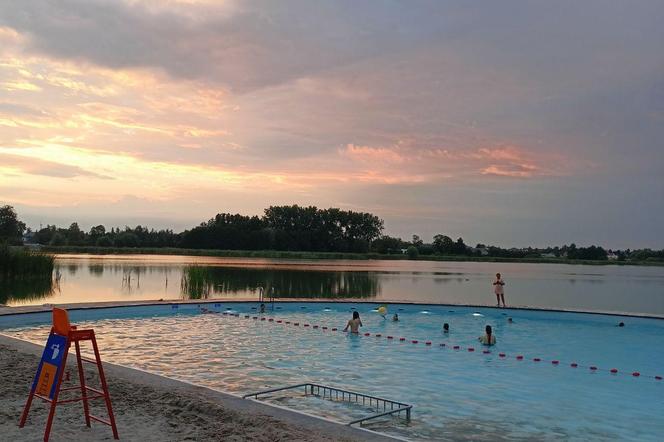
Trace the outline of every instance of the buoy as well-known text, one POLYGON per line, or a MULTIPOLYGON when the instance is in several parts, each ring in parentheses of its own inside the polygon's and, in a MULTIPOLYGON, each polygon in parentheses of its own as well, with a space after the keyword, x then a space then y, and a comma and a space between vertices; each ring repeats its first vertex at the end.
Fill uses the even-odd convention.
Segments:
POLYGON ((489 354, 492 353, 488 350, 483 350, 483 354, 489 354))
POLYGON ((452 349, 459 350, 460 348, 460 346, 456 345, 452 347, 454 348, 452 349))
POLYGON ((472 347, 470 347, 466 350, 468 350, 468 352, 474 352, 475 349, 472 347))
POLYGON ((657 380, 662 380, 662 376, 656 375, 655 378, 657 380))
POLYGON ((259 318, 255 316, 251 319, 257 320, 259 318))
POLYGON ((308 327, 311 325, 307 324, 304 324, 304 327, 308 327))
POLYGON ((499 353, 499 357, 503 358, 507 356, 506 355, 505 353, 499 353))
POLYGON ((578 364, 573 362, 573 363, 570 364, 570 367, 575 368, 579 367, 578 366, 578 364))
POLYGON ((402 337, 398 339, 401 341, 405 341, 405 339, 406 338, 402 337))
POLYGON ((265 318, 261 318, 261 321, 265 321, 267 319, 265 318))
POLYGON ((379 334, 375 334, 375 337, 380 337, 383 335, 379 334))
POLYGON ((320 327, 318 325, 314 325, 313 327, 314 329, 318 329, 320 327))
POLYGON ((641 376, 640 375, 640 373, 638 372, 634 372, 633 371, 632 376, 637 377, 641 376))
POLYGON ((323 330, 327 330, 329 328, 327 326, 323 326, 322 328, 323 330))
POLYGON ((285 324, 291 324, 291 322, 289 321, 285 321, 285 324))
POLYGON ((609 371, 612 373, 615 374, 619 371, 617 369, 613 368, 609 371))
POLYGON ((598 368, 595 366, 590 366, 589 369, 593 371, 596 371, 598 368))
POLYGON ((554 365, 558 365, 559 363, 559 361, 557 360, 553 360, 550 362, 554 365))
POLYGON ((292 324, 295 326, 299 326, 299 322, 296 322, 292 324))
POLYGON ((364 333, 364 336, 370 336, 370 333, 364 333))
POLYGON ((275 322, 279 323, 282 323, 282 320, 278 320, 275 322))
POLYGON ((539 358, 533 358, 533 361, 535 362, 539 362, 542 360, 539 358))
POLYGON ((245 315, 244 318, 247 319, 251 316, 248 315, 245 315))
POLYGON ((387 339, 393 339, 393 336, 387 336, 387 339))
POLYGON ((524 357, 521 355, 517 355, 516 358, 518 360, 523 360, 524 357))
POLYGON ((337 331, 339 329, 335 328, 330 329, 333 331, 337 331))
POLYGON ((418 340, 413 340, 411 341, 413 344, 417 344, 418 342, 418 340))
POLYGON ((440 347, 446 347, 446 344, 444 343, 440 343, 440 347))
POLYGON ((425 341, 425 345, 431 345, 432 344, 431 341, 427 341, 426 343, 425 341))

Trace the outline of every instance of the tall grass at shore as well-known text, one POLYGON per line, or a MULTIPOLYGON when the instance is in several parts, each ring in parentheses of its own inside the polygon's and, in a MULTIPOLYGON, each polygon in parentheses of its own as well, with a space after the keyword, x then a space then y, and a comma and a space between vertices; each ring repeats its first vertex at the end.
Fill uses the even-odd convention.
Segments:
POLYGON ((5 245, 0 245, 0 303, 5 303, 10 300, 24 300, 41 298, 50 295, 53 290, 53 281, 54 257, 43 253, 33 252, 18 248, 12 248, 5 245))
POLYGON ((24 250, 11 248, 7 246, 0 246, 0 278, 7 279, 38 279, 46 277, 51 278, 54 266, 55 259, 52 255, 24 250))

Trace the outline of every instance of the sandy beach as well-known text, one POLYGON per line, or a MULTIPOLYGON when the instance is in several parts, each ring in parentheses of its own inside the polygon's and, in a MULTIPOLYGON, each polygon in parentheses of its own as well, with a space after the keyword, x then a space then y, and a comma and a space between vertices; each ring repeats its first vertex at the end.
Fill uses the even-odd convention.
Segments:
MULTIPOLYGON (((284 441, 387 440, 391 439, 360 430, 294 413, 159 376, 105 363, 105 369, 121 440, 140 441, 182 441, 186 440, 207 441, 284 441)), ((3 440, 30 441, 42 440, 47 413, 47 405, 35 399, 26 427, 19 429, 18 422, 39 360, 40 346, 0 335, 0 426, 3 440)), ((110 427, 93 423, 91 429, 85 426, 81 404, 75 403, 58 406, 51 436, 51 441, 90 441, 113 440, 110 427)), ((90 385, 99 385, 92 369, 87 368, 86 378, 90 385)), ((106 416, 102 401, 91 408, 97 415, 106 416)), ((70 362, 71 383, 77 383, 76 371, 70 362)))

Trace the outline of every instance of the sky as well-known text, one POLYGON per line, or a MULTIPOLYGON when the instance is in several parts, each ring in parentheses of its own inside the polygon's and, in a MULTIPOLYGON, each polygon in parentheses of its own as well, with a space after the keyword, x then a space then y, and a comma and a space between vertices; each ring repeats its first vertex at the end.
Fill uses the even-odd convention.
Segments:
POLYGON ((415 233, 426 241, 439 232, 469 242, 506 246, 596 244, 617 248, 664 248, 664 1, 434 1, 74 0, 0 0, 0 204, 12 204, 29 227, 47 223, 114 226, 137 225, 183 230, 224 212, 258 215, 269 205, 298 204, 373 212, 385 220, 385 233, 409 239, 415 233))

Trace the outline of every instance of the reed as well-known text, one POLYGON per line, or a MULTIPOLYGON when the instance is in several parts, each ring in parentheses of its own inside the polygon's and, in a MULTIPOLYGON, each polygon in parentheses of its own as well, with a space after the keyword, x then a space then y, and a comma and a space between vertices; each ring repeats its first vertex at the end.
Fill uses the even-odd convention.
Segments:
POLYGON ((4 245, 0 245, 0 280, 6 281, 15 280, 51 279, 54 266, 54 257, 43 253, 34 252, 19 248, 14 248, 4 245))

